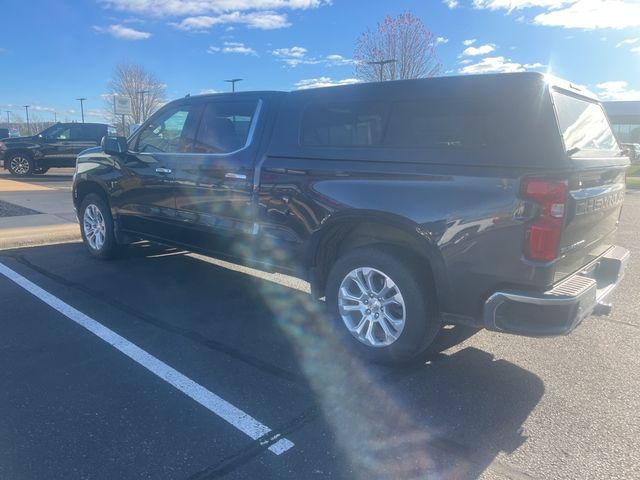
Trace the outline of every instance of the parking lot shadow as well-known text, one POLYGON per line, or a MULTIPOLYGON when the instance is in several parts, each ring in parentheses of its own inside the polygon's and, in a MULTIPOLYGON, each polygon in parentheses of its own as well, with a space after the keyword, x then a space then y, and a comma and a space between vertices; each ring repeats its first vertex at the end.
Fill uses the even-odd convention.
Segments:
POLYGON ((158 327, 193 340, 256 368, 260 372, 308 392, 298 411, 313 409, 312 427, 308 423, 283 432, 298 445, 283 461, 287 475, 272 472, 271 477, 307 478, 312 461, 299 455, 333 458, 333 465, 324 464, 323 471, 333 478, 476 478, 489 468, 498 469, 509 477, 510 467, 494 460, 501 453, 512 453, 527 440, 521 427, 544 393, 543 381, 526 369, 473 347, 473 339, 436 355, 423 363, 395 368, 372 365, 353 355, 333 318, 329 318, 321 302, 313 301, 302 285, 267 276, 259 278, 247 270, 233 270, 178 250, 142 244, 130 248, 118 261, 103 263, 90 258, 79 243, 0 252, 53 280, 75 288, 158 327))

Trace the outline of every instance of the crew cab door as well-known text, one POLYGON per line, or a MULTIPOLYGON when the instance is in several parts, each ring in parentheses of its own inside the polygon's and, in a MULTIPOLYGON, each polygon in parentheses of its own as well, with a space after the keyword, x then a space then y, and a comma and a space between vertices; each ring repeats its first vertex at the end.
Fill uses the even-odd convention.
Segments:
POLYGON ((123 177, 119 182, 121 190, 113 199, 117 208, 121 227, 125 230, 161 240, 178 241, 180 237, 180 230, 175 213, 175 167, 190 156, 201 111, 197 105, 186 103, 172 105, 161 110, 150 119, 130 141, 129 150, 125 160, 121 164, 123 177))
POLYGON ((52 127, 41 133, 41 145, 40 149, 44 157, 40 161, 43 166, 65 164, 71 160, 75 161, 75 153, 74 155, 71 142, 72 132, 72 126, 68 124, 60 124, 52 127))
POLYGON ((202 115, 197 132, 192 154, 179 159, 175 165, 176 218, 184 228, 182 243, 197 248, 236 258, 245 257, 247 244, 253 241, 254 229, 253 185, 255 160, 260 136, 258 128, 263 102, 253 94, 235 94, 218 98, 205 100, 202 105, 202 115))

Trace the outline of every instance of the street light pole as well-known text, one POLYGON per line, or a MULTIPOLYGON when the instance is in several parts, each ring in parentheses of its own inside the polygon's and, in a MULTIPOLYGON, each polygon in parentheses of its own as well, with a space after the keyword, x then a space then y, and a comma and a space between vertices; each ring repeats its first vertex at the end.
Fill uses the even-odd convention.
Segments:
POLYGON ((224 80, 225 82, 233 84, 232 85, 232 93, 236 92, 235 91, 235 84, 238 82, 244 80, 240 78, 237 78, 233 79, 224 80))
POLYGON ((29 120, 28 107, 29 109, 30 105, 24 105, 25 110, 26 112, 27 130, 27 134, 30 135, 31 135, 30 124, 29 120))
POLYGON ((144 99, 145 99, 144 95, 148 93, 150 93, 151 92, 147 90, 144 90, 136 92, 141 95, 141 103, 140 120, 139 118, 140 123, 144 123, 145 119, 145 106, 144 99))
POLYGON ((75 99, 79 101, 80 101, 81 105, 81 113, 82 123, 84 123, 84 117, 83 102, 87 99, 83 97, 80 98, 75 99))
POLYGON ((7 115, 7 127, 10 128, 10 114, 13 112, 9 110, 5 110, 5 111, 7 115))
POLYGON ((380 66, 380 70, 379 81, 382 82, 383 80, 383 73, 384 65, 394 63, 398 60, 392 59, 386 59, 384 60, 377 61, 373 61, 365 62, 369 65, 378 65, 380 66))

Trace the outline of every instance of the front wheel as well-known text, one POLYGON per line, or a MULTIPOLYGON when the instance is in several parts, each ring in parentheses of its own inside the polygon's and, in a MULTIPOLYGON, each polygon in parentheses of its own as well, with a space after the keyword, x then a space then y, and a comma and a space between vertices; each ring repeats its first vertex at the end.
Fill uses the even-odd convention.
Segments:
POLYGON ((368 247, 351 251, 337 260, 328 275, 326 296, 328 306, 337 318, 339 326, 345 334, 346 339, 361 355, 376 362, 389 364, 410 361, 426 351, 433 341, 441 325, 435 303, 434 287, 428 272, 412 266, 410 261, 400 252, 390 248, 368 247))
POLYGON ((82 237, 85 245, 92 256, 101 259, 108 259, 113 257, 117 249, 117 244, 115 239, 113 219, 109 207, 103 198, 95 194, 90 194, 86 196, 81 205, 80 214, 80 224, 82 237))
POLYGON ((34 165, 33 160, 28 154, 19 152, 12 154, 7 158, 6 162, 8 162, 8 169, 12 175, 17 176, 24 177, 28 176, 32 174, 34 170, 34 165))

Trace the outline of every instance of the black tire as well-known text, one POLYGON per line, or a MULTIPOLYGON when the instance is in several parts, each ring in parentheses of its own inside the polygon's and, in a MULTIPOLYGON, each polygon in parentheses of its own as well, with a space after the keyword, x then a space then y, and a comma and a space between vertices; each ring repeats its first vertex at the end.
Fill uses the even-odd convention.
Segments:
POLYGON ((49 167, 39 167, 34 170, 35 175, 36 174, 45 174, 49 171, 49 167))
POLYGON ((32 157, 28 153, 20 152, 16 152, 8 155, 5 161, 8 169, 11 174, 18 177, 26 177, 32 175, 34 171, 34 162, 32 157))
MULTIPOLYGON (((434 286, 429 272, 424 269, 415 268, 401 251, 386 247, 365 247, 350 251, 338 259, 332 267, 327 280, 326 291, 327 306, 334 317, 347 342, 360 355, 374 362, 386 364, 394 364, 405 363, 422 357, 433 341, 441 326, 436 304, 434 286), (349 273, 360 268, 371 268, 381 272, 395 283, 404 300, 404 326, 394 341, 384 346, 374 346, 365 344, 366 340, 359 340, 348 328, 340 313, 339 304, 339 291, 343 281, 349 273)), ((385 310, 380 308, 380 315, 384 315, 385 310)), ((382 327, 373 327, 378 329, 382 334, 382 327)))
POLYGON ((114 224, 110 209, 105 201, 100 195, 94 194, 88 194, 83 200, 81 205, 79 219, 81 232, 84 244, 91 255, 96 258, 103 260, 111 259, 116 255, 118 248, 114 233, 114 224), (86 211, 91 208, 91 213, 98 223, 103 219, 103 227, 101 231, 104 237, 104 242, 95 242, 90 240, 95 236, 86 230, 90 226, 91 221, 87 222, 86 211), (96 217, 96 208, 99 215, 96 217))

